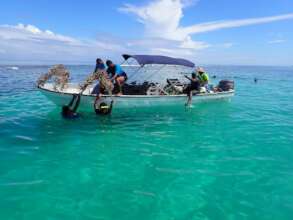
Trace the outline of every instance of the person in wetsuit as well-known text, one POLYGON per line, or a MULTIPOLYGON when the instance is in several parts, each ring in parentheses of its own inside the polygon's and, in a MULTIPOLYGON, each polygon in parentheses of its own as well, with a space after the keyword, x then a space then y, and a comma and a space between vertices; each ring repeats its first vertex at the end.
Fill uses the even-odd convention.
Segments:
POLYGON ((94 108, 96 109, 94 109, 97 115, 109 115, 111 113, 113 105, 113 99, 110 104, 111 105, 108 105, 104 102, 103 102, 98 105, 97 103, 97 99, 94 105, 94 108))
POLYGON ((77 94, 73 95, 73 97, 71 101, 68 105, 62 107, 62 116, 67 119, 72 119, 80 117, 78 116, 80 115, 76 112, 79 106, 80 102, 80 95, 75 95, 77 94), (74 106, 72 109, 73 104, 74 106))
POLYGON ((200 82, 197 77, 196 73, 192 73, 192 74, 191 78, 187 76, 185 76, 186 78, 190 80, 190 84, 187 87, 185 91, 187 94, 188 98, 187 105, 190 105, 192 100, 192 96, 193 92, 199 92, 200 88, 200 82))

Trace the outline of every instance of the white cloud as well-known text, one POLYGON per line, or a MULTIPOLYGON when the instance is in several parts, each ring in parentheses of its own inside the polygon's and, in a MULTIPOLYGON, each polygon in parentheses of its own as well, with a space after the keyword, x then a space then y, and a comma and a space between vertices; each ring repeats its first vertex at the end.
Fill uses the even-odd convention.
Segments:
POLYGON ((179 22, 183 15, 182 8, 183 10, 183 3, 179 0, 161 0, 157 1, 154 1, 145 6, 139 7, 132 5, 127 4, 124 8, 120 8, 121 11, 134 14, 138 16, 138 21, 145 25, 145 31, 147 37, 159 37, 172 40, 177 40, 182 37, 177 36, 177 30, 179 26, 179 22))
POLYGON ((47 30, 43 31, 36 27, 32 25, 29 25, 19 24, 15 26, 9 25, 1 25, 0 28, 0 38, 4 39, 5 40, 15 40, 36 41, 46 41, 44 40, 58 41, 70 44, 77 44, 81 43, 77 40, 73 38, 58 34, 56 34, 51 31, 47 30))
POLYGON ((186 7, 196 3, 196 1, 166 0, 159 0, 155 1, 151 1, 148 5, 140 7, 128 4, 118 10, 123 12, 135 14, 137 17, 139 22, 143 24, 145 28, 145 38, 150 39, 163 39, 167 40, 173 44, 172 48, 168 47, 164 49, 160 44, 160 50, 157 47, 151 46, 155 49, 151 49, 152 51, 163 51, 160 53, 171 53, 180 55, 185 48, 184 54, 192 54, 191 51, 194 50, 201 50, 210 47, 210 44, 200 41, 193 41, 189 35, 184 35, 178 30, 180 23, 180 21, 183 16, 183 9, 186 7))
MULTIPOLYGON (((177 45, 177 49, 184 49, 196 51, 208 48, 212 45, 205 42, 192 40, 192 36, 196 34, 230 28, 261 24, 284 20, 293 19, 293 13, 289 14, 275 16, 255 18, 233 20, 215 21, 206 23, 202 23, 184 27, 179 24, 184 15, 182 10, 189 5, 186 1, 178 0, 154 0, 143 6, 137 6, 129 4, 126 4, 121 8, 119 10, 126 13, 134 14, 137 18, 138 21, 144 25, 145 33, 145 38, 156 38, 168 40, 173 40, 177 45)), ((222 47, 226 48, 230 48, 233 44, 223 44, 222 47)), ((194 3, 196 1, 190 1, 194 3)))
POLYGON ((118 10, 123 12, 135 14, 138 18, 139 21, 145 25, 146 36, 157 37, 175 40, 182 40, 190 39, 190 35, 195 34, 224 29, 231 28, 253 25, 261 24, 284 20, 293 19, 293 13, 275 16, 255 18, 243 19, 232 20, 216 21, 204 23, 196 24, 191 26, 185 27, 180 27, 180 21, 183 16, 183 10, 185 6, 182 0, 155 0, 144 6, 136 6, 128 4, 118 10))
POLYGON ((107 42, 100 40, 82 40, 67 36, 55 33, 49 30, 42 30, 33 25, 27 25, 19 24, 15 26, 9 25, 0 25, 0 59, 2 63, 9 62, 10 60, 14 60, 18 62, 34 62, 38 61, 43 62, 75 62, 79 63, 86 62, 93 60, 98 56, 106 55, 112 56, 125 50, 121 43, 107 42))
MULTIPOLYGON (((216 21, 197 24, 185 27, 181 25, 181 21, 184 16, 184 9, 197 3, 197 0, 151 0, 148 4, 140 6, 127 4, 118 10, 135 15, 138 21, 143 24, 145 33, 142 37, 132 40, 106 36, 102 38, 87 40, 68 36, 54 32, 50 30, 43 30, 31 24, 26 25, 22 24, 14 25, 0 25, 0 62, 5 62, 11 60, 19 61, 62 62, 73 62, 80 63, 92 61, 98 56, 107 57, 116 57, 123 53, 137 53, 170 55, 176 57, 184 57, 192 59, 203 53, 202 51, 208 48, 216 48, 224 50, 232 47, 235 43, 214 43, 213 45, 207 42, 195 40, 194 35, 207 32, 230 28, 267 23, 289 19, 293 19, 293 14, 289 14, 267 17, 232 20, 216 21)), ((277 39, 267 42, 272 44, 285 42, 281 37, 273 36, 272 39, 277 39)), ((208 54, 211 50, 203 51, 208 54)))
POLYGON ((213 31, 230 28, 240 27, 245 26, 261 24, 274 22, 278 21, 285 20, 293 19, 293 13, 289 14, 275 16, 265 17, 256 18, 244 19, 233 20, 219 21, 197 24, 189 27, 185 27, 179 28, 179 32, 183 32, 182 35, 195 34, 213 31))
POLYGON ((181 44, 179 46, 180 48, 189 49, 201 50, 204 49, 209 48, 211 45, 205 42, 201 41, 193 41, 190 36, 187 36, 185 40, 181 42, 181 44))

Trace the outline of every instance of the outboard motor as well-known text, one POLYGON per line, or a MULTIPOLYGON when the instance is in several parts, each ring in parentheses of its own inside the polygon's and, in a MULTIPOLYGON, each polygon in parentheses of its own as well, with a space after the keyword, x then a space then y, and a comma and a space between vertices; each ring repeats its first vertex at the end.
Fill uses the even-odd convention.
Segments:
POLYGON ((233 90, 234 88, 234 81, 228 80, 221 80, 219 83, 218 88, 222 90, 222 91, 226 91, 233 90))

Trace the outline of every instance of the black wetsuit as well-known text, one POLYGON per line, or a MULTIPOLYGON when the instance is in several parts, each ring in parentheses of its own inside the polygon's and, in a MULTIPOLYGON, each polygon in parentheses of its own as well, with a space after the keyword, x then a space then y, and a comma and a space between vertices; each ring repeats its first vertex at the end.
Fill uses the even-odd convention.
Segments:
POLYGON ((195 90, 199 91, 200 89, 200 82, 198 80, 194 81, 190 78, 188 78, 191 82, 187 87, 185 90, 185 93, 188 95, 190 95, 190 92, 194 90, 195 90))
POLYGON ((80 95, 74 95, 71 101, 68 106, 63 106, 62 111, 62 116, 67 119, 71 119, 78 118, 79 116, 78 112, 77 114, 76 112, 79 106, 80 102, 80 95), (75 104, 73 109, 71 109, 71 108, 74 103, 75 100, 75 104))

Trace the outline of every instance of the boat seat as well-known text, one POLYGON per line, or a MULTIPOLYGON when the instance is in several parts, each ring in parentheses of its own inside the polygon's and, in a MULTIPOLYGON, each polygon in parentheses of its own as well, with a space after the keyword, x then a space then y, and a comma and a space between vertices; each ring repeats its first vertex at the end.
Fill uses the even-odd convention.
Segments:
POLYGON ((147 95, 168 95, 168 94, 165 90, 165 89, 161 87, 161 85, 157 83, 155 84, 151 83, 153 84, 148 88, 147 93, 147 95))
POLYGON ((153 85, 147 82, 145 82, 141 84, 137 84, 133 82, 134 83, 127 84, 127 83, 123 85, 123 94, 128 95, 146 95, 148 90, 148 89, 153 85))
POLYGON ((184 89, 184 85, 183 83, 178 80, 180 79, 167 79, 167 84, 164 89, 169 93, 169 94, 174 95, 182 94, 184 89))
POLYGON ((183 86, 183 84, 178 80, 180 79, 167 79, 167 83, 170 85, 177 86, 183 86))

